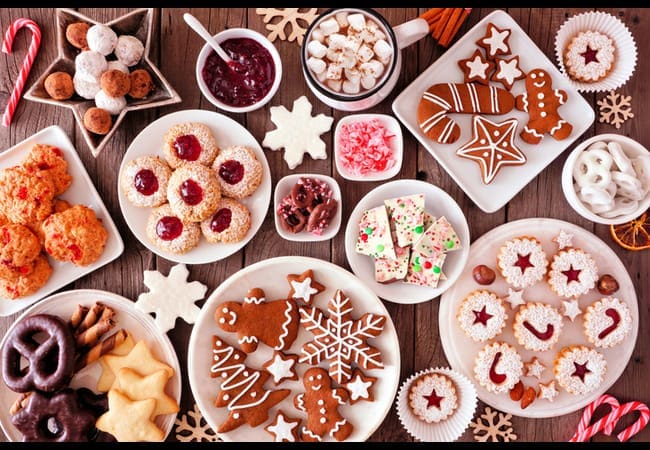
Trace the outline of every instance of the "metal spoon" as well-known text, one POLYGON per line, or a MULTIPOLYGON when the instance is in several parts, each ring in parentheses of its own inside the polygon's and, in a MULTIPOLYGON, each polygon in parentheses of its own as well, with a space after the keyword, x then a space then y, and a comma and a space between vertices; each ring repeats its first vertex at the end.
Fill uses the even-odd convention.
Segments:
POLYGON ((184 13, 183 17, 186 23, 210 45, 222 59, 226 62, 228 66, 234 69, 236 68, 237 62, 233 60, 207 30, 196 17, 188 13, 184 13))

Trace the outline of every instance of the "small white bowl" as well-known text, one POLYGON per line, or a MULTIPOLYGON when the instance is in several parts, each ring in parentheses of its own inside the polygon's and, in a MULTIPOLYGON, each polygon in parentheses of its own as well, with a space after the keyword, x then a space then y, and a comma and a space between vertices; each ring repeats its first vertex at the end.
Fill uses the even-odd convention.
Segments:
POLYGON ((340 228, 342 217, 341 191, 339 186, 335 179, 325 175, 309 173, 287 175, 278 181, 274 193, 274 217, 276 230, 280 236, 289 241, 308 242, 314 242, 328 240, 334 237, 338 232, 340 228), (336 213, 322 235, 317 235, 309 232, 305 229, 297 233, 292 233, 287 231, 281 226, 277 212, 278 207, 283 198, 289 194, 294 186, 302 177, 309 178, 316 178, 327 182, 330 186, 333 193, 333 197, 338 203, 336 213))
POLYGON ((278 51, 274 44, 266 37, 258 32, 245 28, 230 28, 217 33, 214 37, 217 42, 221 43, 229 39, 244 38, 249 38, 256 41, 269 51, 273 59, 275 67, 275 77, 271 88, 265 97, 253 104, 242 107, 238 107, 226 104, 217 99, 210 91, 202 75, 202 70, 209 55, 215 52, 209 44, 205 43, 200 52, 197 58, 195 71, 197 82, 202 93, 213 105, 223 110, 235 113, 243 113, 256 110, 267 104, 276 93, 279 87, 282 76, 282 62, 278 51))
POLYGON ((615 225, 625 223, 638 217, 650 207, 650 193, 647 193, 645 197, 640 201, 636 210, 628 214, 609 219, 592 212, 586 204, 582 202, 575 191, 574 186, 573 168, 579 155, 593 143, 599 141, 607 142, 614 141, 618 143, 629 158, 634 158, 641 155, 646 155, 650 153, 645 147, 638 142, 628 137, 617 134, 600 134, 592 137, 584 141, 574 148, 567 158, 564 165, 562 173, 562 187, 565 197, 574 210, 583 217, 596 223, 608 225, 615 225))
POLYGON ((403 137, 401 127, 399 123, 395 117, 384 114, 376 114, 368 113, 366 114, 352 114, 343 117, 339 120, 335 129, 334 140, 334 157, 337 170, 341 177, 353 181, 378 181, 390 179, 398 174, 401 169, 403 158, 403 137), (383 126, 394 136, 390 140, 390 145, 392 149, 395 160, 395 164, 387 170, 360 175, 352 173, 342 166, 339 156, 340 148, 340 136, 341 130, 344 125, 356 122, 369 121, 373 119, 378 119, 383 126))

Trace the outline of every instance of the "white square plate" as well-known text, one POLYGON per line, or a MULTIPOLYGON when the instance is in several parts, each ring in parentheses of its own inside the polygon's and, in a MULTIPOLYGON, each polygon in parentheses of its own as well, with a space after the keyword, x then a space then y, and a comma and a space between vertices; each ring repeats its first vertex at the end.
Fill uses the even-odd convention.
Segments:
MULTIPOLYGON (((537 46, 510 15, 500 9, 487 15, 432 64, 401 93, 397 96, 392 105, 394 113, 464 191, 477 206, 487 213, 493 213, 505 205, 549 164, 590 127, 596 117, 594 111, 582 96, 560 72, 553 63, 537 46), (426 136, 420 129, 417 120, 417 107, 422 94, 427 88, 436 83, 464 82, 464 75, 458 64, 459 60, 470 57, 475 50, 479 48, 476 42, 484 36, 489 22, 502 29, 507 28, 512 30, 509 40, 512 56, 519 55, 522 71, 526 72, 539 67, 549 73, 553 81, 552 88, 566 91, 569 99, 559 110, 560 115, 574 126, 571 134, 561 142, 546 134, 538 145, 525 144, 518 135, 528 120, 528 113, 513 109, 509 114, 487 117, 491 120, 497 122, 514 117, 519 121, 515 143, 526 156, 527 162, 522 166, 504 167, 490 184, 484 184, 480 175, 479 165, 475 161, 460 158, 455 151, 472 138, 471 114, 451 114, 452 118, 461 126, 461 137, 454 144, 439 144, 426 136)), ((525 91, 525 80, 518 80, 510 91, 515 97, 525 91)), ((500 82, 494 85, 500 87, 500 82)))
POLYGON ((110 215, 92 182, 75 148, 65 132, 61 127, 55 125, 44 129, 0 154, 0 169, 20 164, 34 145, 38 143, 56 146, 61 150, 68 165, 68 172, 73 178, 72 184, 59 198, 68 201, 71 205, 82 204, 93 209, 108 232, 108 238, 103 252, 95 262, 87 266, 77 266, 68 262, 60 262, 48 257, 49 262, 53 269, 52 273, 45 285, 32 295, 13 300, 0 297, 0 316, 8 316, 21 310, 59 289, 110 262, 120 256, 124 249, 123 241, 110 215))

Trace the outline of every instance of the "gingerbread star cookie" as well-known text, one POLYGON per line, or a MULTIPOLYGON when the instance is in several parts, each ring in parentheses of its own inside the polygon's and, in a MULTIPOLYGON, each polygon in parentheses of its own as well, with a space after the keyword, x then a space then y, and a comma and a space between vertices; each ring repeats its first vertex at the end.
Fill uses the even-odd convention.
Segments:
POLYGON ((299 437, 299 425, 302 419, 298 418, 292 418, 288 416, 281 410, 279 410, 274 421, 265 427, 265 430, 274 437, 274 442, 297 442, 299 437))
POLYGON ((287 297, 296 300, 301 300, 310 305, 314 297, 325 290, 325 286, 315 281, 312 270, 308 269, 301 274, 288 274, 287 279, 291 288, 287 297))
POLYGON ((296 364, 298 361, 298 355, 286 354, 277 350, 273 352, 273 357, 263 365, 263 368, 273 376, 273 382, 277 385, 286 380, 297 380, 298 376, 296 370, 296 364))
POLYGON ((476 49, 472 55, 468 58, 459 60, 458 63, 464 74, 464 80, 466 83, 473 82, 477 82, 485 85, 489 84, 491 74, 495 66, 494 62, 485 58, 479 49, 476 49))
POLYGON ((476 42, 476 44, 485 49, 487 58, 492 59, 500 55, 507 55, 511 53, 509 42, 509 39, 512 32, 511 30, 506 28, 501 29, 492 23, 488 23, 486 33, 483 37, 476 42))
POLYGON ((344 386, 350 394, 350 404, 354 404, 360 401, 374 401, 374 396, 372 388, 373 388, 378 378, 365 375, 362 371, 355 368, 350 379, 344 386))

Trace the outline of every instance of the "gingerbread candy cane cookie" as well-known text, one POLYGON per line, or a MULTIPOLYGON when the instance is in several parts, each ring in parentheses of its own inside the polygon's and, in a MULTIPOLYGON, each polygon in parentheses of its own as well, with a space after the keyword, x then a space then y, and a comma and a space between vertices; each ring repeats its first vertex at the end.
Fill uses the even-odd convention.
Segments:
POLYGON ((514 97, 506 90, 493 86, 489 86, 473 83, 440 83, 431 86, 423 94, 418 105, 417 114, 418 125, 424 134, 439 143, 448 144, 455 142, 460 136, 460 126, 448 116, 448 113, 491 114, 506 114, 514 108, 514 97))

